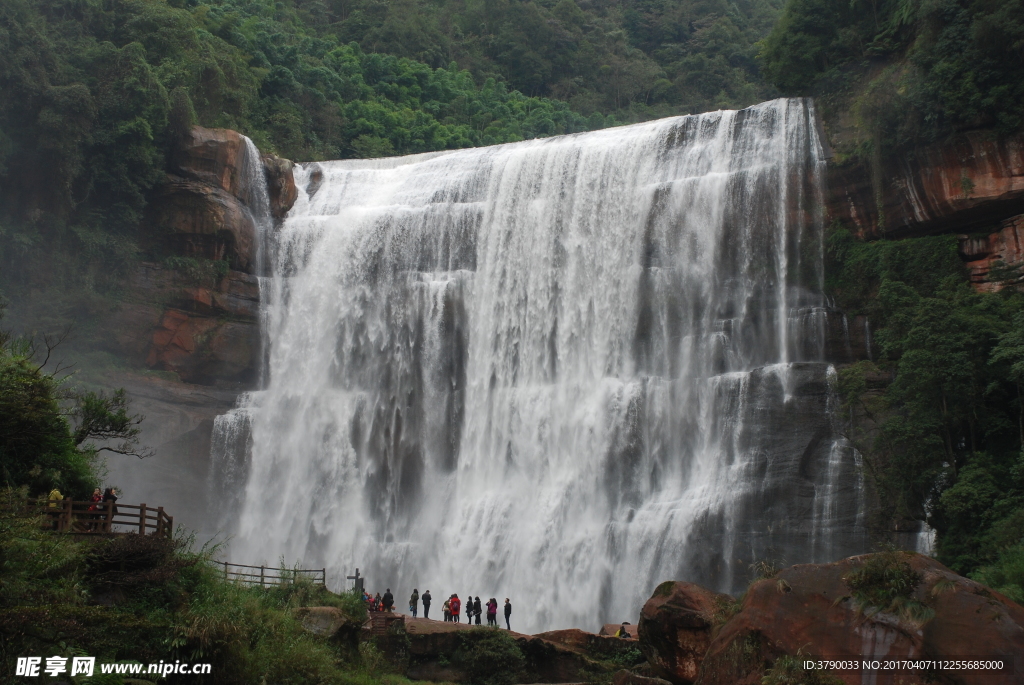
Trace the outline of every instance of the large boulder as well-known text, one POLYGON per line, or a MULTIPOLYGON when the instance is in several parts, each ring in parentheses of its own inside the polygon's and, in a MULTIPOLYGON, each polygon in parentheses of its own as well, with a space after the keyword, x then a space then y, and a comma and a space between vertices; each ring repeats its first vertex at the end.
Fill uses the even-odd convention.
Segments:
POLYGON ((307 632, 320 637, 331 638, 335 637, 343 627, 349 623, 347 616, 337 607, 305 607, 294 609, 293 614, 307 632))
POLYGON ((876 685, 912 685, 938 681, 970 685, 1008 685, 1021 682, 1019 674, 1024 666, 1024 609, 1000 594, 956 574, 929 557, 906 553, 902 561, 921 579, 908 599, 916 610, 891 613, 859 602, 847 581, 872 555, 857 556, 829 564, 794 566, 753 584, 743 600, 742 608, 718 630, 703 659, 698 685, 758 685, 767 667, 784 654, 808 660, 817 657, 862 663, 862 659, 944 659, 997 657, 1015 665, 1015 671, 968 670, 935 674, 913 669, 865 671, 857 670, 835 671, 831 674, 850 685, 870 682, 876 685))
POLYGON ((702 660, 711 643, 713 628, 722 622, 722 618, 733 601, 732 597, 714 592, 692 583, 667 581, 659 585, 642 609, 638 628, 640 648, 656 675, 678 685, 689 685, 697 680, 702 660))

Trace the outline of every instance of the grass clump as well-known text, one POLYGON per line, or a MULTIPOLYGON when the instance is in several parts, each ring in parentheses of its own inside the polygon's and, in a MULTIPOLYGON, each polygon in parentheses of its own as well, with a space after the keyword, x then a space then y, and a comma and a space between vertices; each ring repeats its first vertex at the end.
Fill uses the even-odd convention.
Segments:
POLYGON ((888 546, 871 556, 856 570, 850 573, 844 580, 860 610, 870 614, 881 612, 889 613, 913 622, 924 622, 933 615, 933 611, 911 596, 924 577, 912 568, 907 560, 910 555, 892 546, 888 546))

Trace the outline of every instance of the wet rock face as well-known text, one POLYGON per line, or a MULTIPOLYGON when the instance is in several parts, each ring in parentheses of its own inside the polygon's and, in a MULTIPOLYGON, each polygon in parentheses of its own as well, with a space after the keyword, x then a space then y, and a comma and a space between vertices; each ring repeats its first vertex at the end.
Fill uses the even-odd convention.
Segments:
MULTIPOLYGON (((766 665, 783 655, 855 660, 897 658, 951 659, 968 656, 1000 658, 1014 662, 1016 673, 985 671, 957 671, 955 682, 965 685, 1001 685, 1019 682, 1019 669, 1024 663, 1024 609, 1000 594, 956 574, 929 557, 910 555, 906 560, 922 578, 912 597, 935 613, 930 619, 916 620, 857 606, 845 579, 867 560, 867 556, 852 557, 832 564, 798 565, 781 571, 776 577, 754 583, 744 599, 741 610, 720 628, 704 656, 697 682, 701 685, 734 685, 738 683, 759 683, 766 665)), ((869 680, 877 685, 909 685, 935 681, 922 671, 879 671, 869 680)), ((833 674, 849 685, 862 682, 862 671, 840 671, 833 674)))
POLYGON ((830 165, 828 176, 830 218, 841 221, 862 238, 901 237, 963 230, 973 226, 982 227, 1024 211, 1024 135, 1000 139, 988 132, 965 133, 952 142, 919 148, 890 168, 883 169, 874 177, 867 164, 830 165))
POLYGON ((271 212, 276 219, 282 219, 295 203, 298 193, 293 174, 293 163, 289 160, 278 157, 274 155, 264 154, 262 158, 266 175, 271 208, 271 212))
POLYGON ((656 675, 678 685, 689 685, 697 680, 702 660, 711 642, 714 627, 733 600, 730 596, 713 592, 693 583, 667 581, 659 586, 643 607, 638 628, 641 650, 656 675))
POLYGON ((259 362, 259 290, 256 277, 232 270, 222 278, 196 280, 159 264, 142 263, 130 281, 130 296, 109 318, 105 326, 111 333, 106 344, 108 350, 136 364, 162 371, 171 371, 184 382, 206 385, 225 382, 248 385, 255 381, 259 362))
POLYGON ((232 269, 250 273, 254 265, 256 249, 256 229, 252 217, 242 202, 235 196, 216 186, 175 176, 168 176, 167 182, 158 189, 149 208, 151 225, 166 237, 166 246, 172 253, 193 258, 228 261, 232 269))

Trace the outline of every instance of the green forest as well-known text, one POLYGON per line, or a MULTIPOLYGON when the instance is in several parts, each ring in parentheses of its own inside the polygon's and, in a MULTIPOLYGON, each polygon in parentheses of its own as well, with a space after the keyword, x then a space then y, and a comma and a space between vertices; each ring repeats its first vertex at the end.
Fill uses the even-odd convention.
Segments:
MULTIPOLYGON (((263 149, 297 161, 376 157, 486 145, 592 130, 665 116, 744 106, 782 95, 813 96, 838 144, 835 164, 869 163, 882 170, 890 160, 972 129, 1007 137, 1024 128, 1024 0, 447 0, 0 0, 0 294, 16 309, 31 298, 46 305, 120 296, 130 270, 142 259, 163 258, 139 250, 149 194, 162 179, 175 140, 192 124, 237 129, 263 149)), ((1024 602, 1024 295, 1015 288, 980 294, 970 287, 954 235, 864 242, 839 223, 828 227, 826 289, 841 311, 870 316, 880 356, 839 370, 844 406, 876 427, 858 432, 866 468, 883 508, 873 526, 880 540, 898 524, 925 520, 936 529, 939 560, 1024 602), (869 393, 871 378, 888 378, 883 391, 869 393)), ((78 392, 42 359, 49 347, 4 333, 0 339, 0 451, 5 485, 84 496, 98 482, 96 441, 115 436, 133 450, 139 419, 124 396, 78 392)), ((187 567, 165 583, 160 592, 202 592, 212 581, 187 567)), ((53 577, 72 577, 91 562, 78 551, 60 548, 53 577)), ((245 620, 268 608, 250 597, 245 620)), ((183 633, 182 644, 202 645, 201 633, 183 633)), ((5 587, 0 602, 9 607, 18 593, 5 587)), ((194 559, 178 549, 158 554, 194 559)), ((273 609, 295 605, 285 596, 273 609)))

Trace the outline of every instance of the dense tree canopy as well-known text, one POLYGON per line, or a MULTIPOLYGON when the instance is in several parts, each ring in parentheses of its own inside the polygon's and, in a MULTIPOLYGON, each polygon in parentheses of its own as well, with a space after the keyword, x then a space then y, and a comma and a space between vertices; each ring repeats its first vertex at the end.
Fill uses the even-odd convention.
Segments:
POLYGON ((789 0, 770 35, 763 41, 760 56, 766 76, 786 94, 831 95, 857 116, 868 146, 894 151, 918 143, 931 141, 966 128, 991 127, 1004 134, 1022 129, 1024 122, 1020 104, 1024 99, 1024 4, 1019 0, 855 0, 849 3, 826 0, 789 0))
POLYGON ((829 289, 846 312, 868 314, 876 327, 879 360, 861 363, 840 372, 842 391, 860 414, 878 423, 877 429, 861 434, 860 445, 882 502, 882 525, 887 528, 900 521, 926 520, 937 529, 940 560, 964 574, 996 561, 1003 551, 1022 542, 1024 517, 1024 456, 1021 451, 1024 420, 1021 390, 1024 368, 1024 296, 1011 288, 998 293, 976 293, 965 281, 954 235, 865 244, 839 228, 829 239, 829 289), (888 371, 892 377, 879 404, 865 392, 864 374, 888 371))

